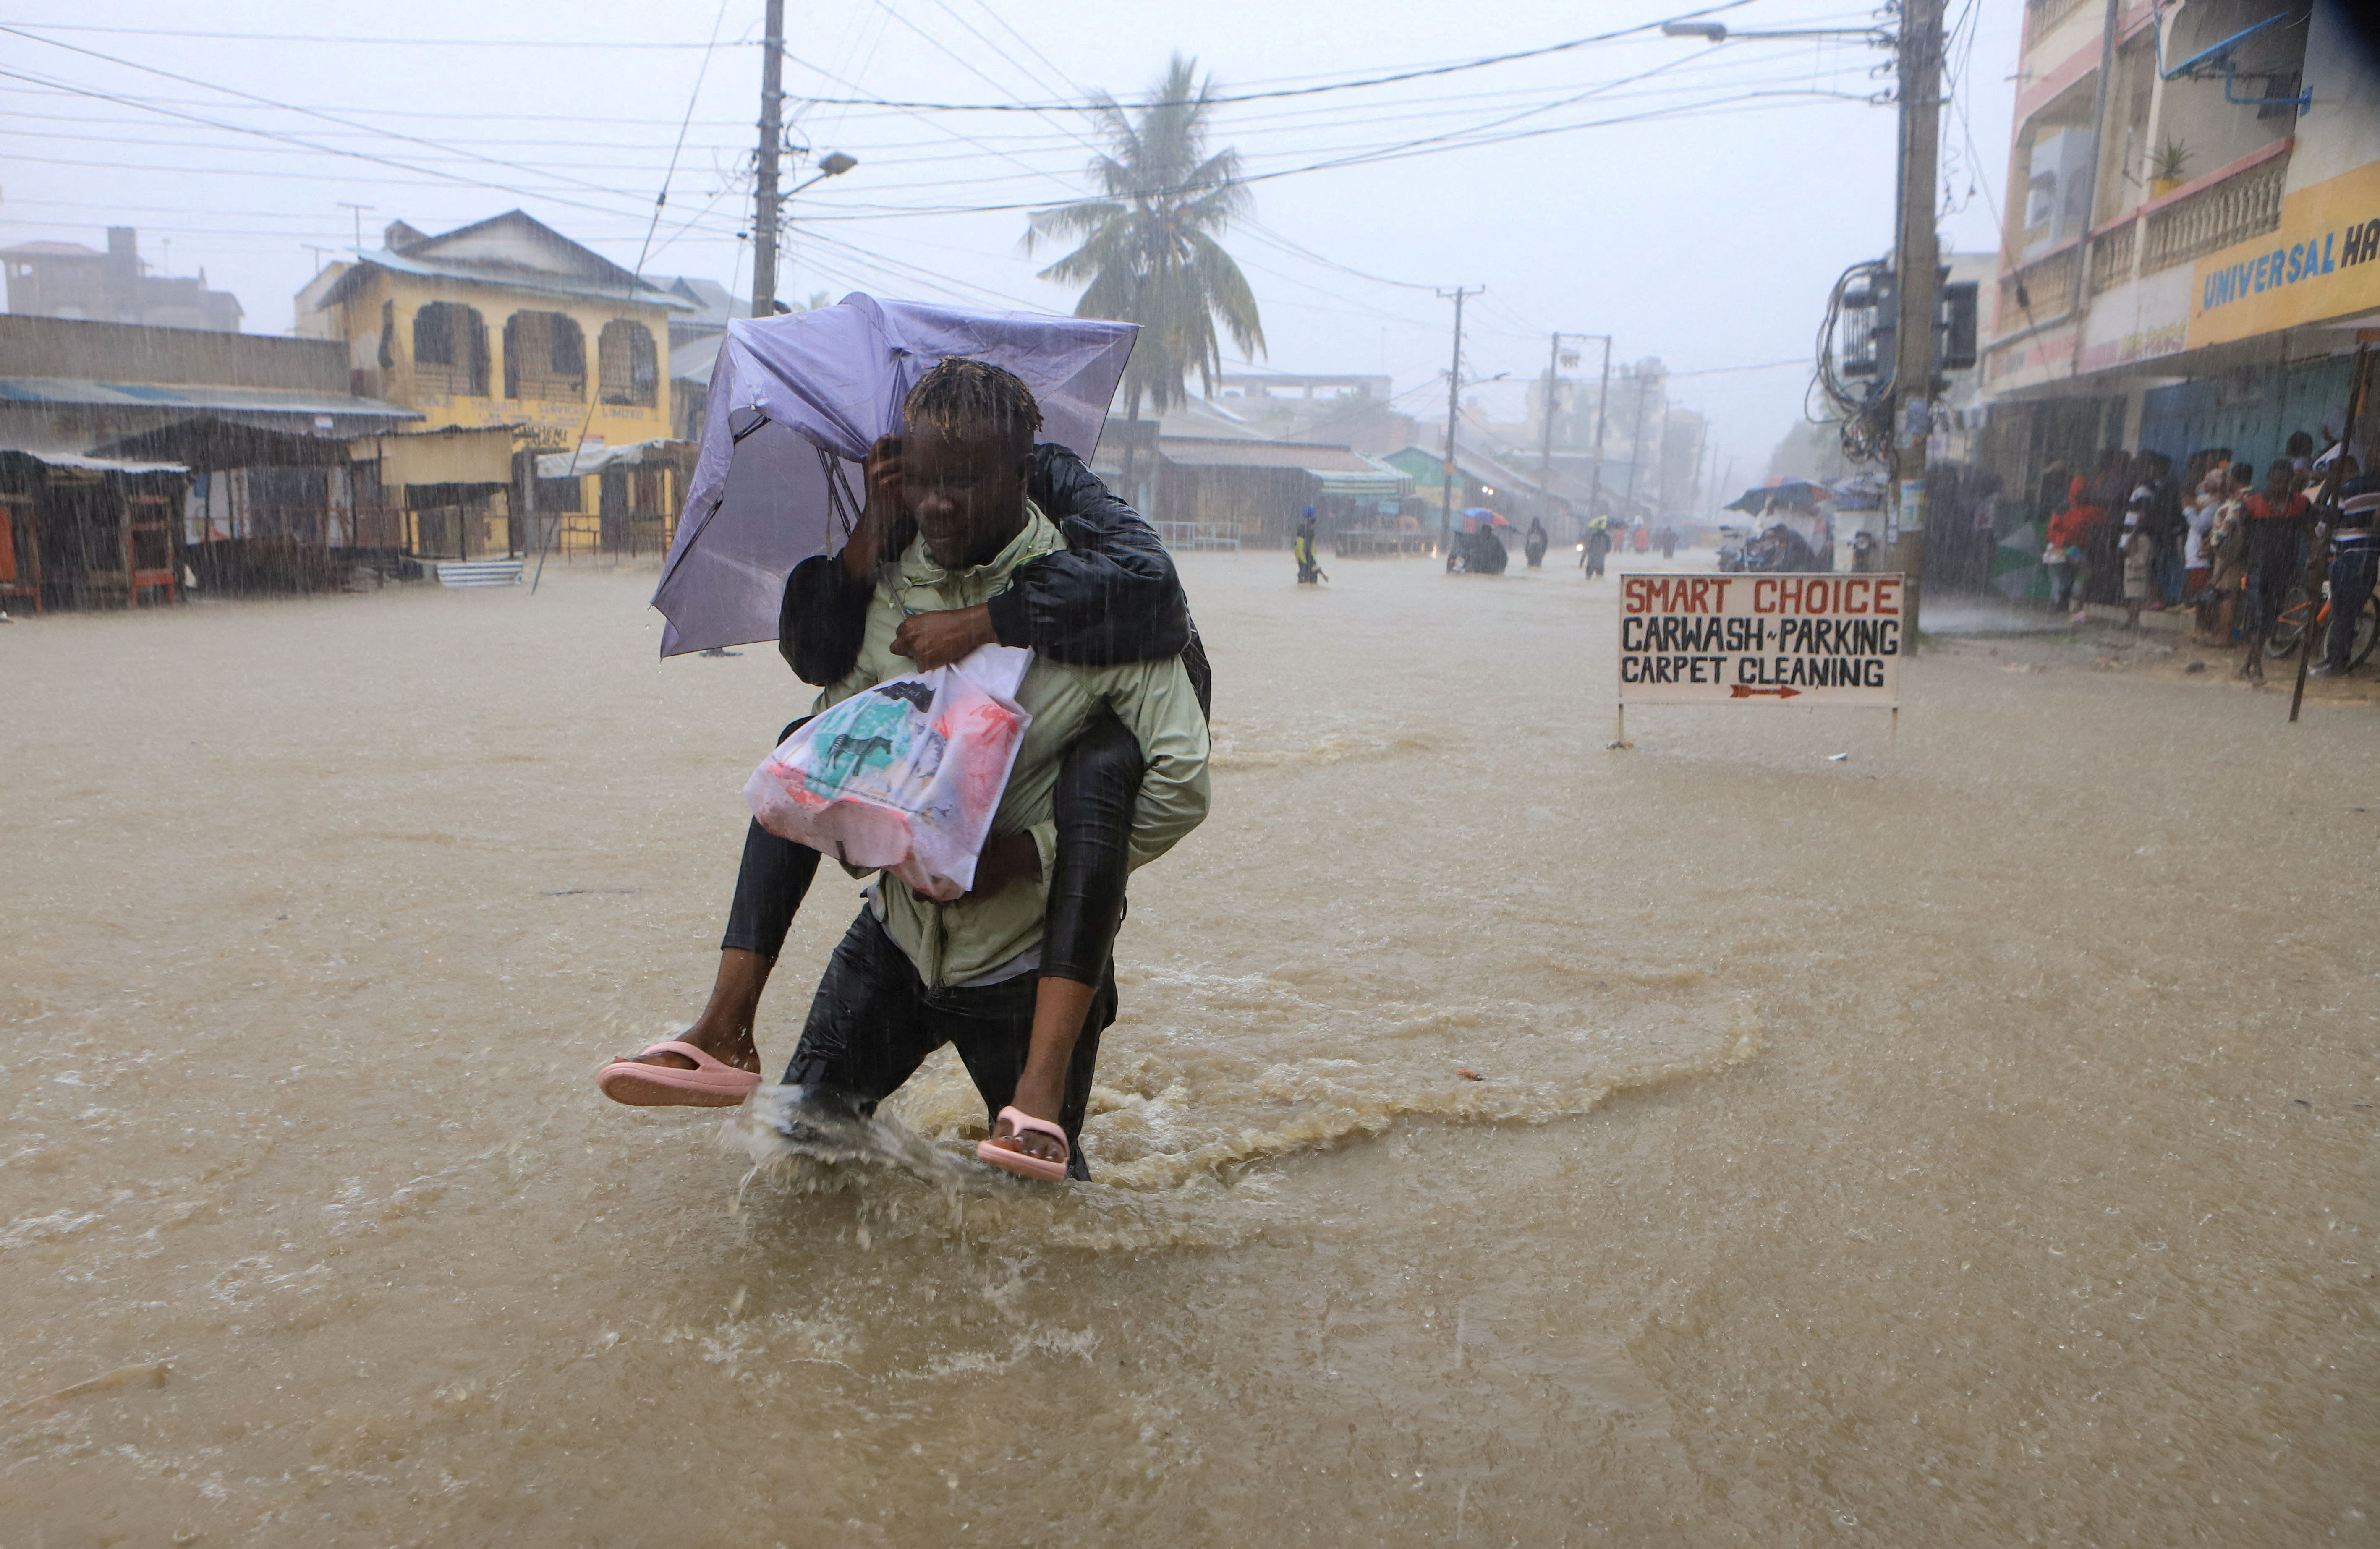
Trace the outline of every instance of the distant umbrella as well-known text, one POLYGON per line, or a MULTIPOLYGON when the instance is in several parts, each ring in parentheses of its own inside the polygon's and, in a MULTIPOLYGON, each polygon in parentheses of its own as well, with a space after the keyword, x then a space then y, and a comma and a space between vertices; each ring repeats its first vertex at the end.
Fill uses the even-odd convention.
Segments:
POLYGON ((1723 509, 1756 514, 1774 503, 1794 508, 1806 508, 1834 500, 1834 491, 1826 486, 1803 480, 1779 480, 1747 490, 1723 509))
POLYGON ((2027 522, 2001 539, 1991 558, 1989 581, 1993 587, 2012 600, 2046 598, 2051 593, 2050 577, 2042 559, 2046 531, 2040 522, 2027 522))

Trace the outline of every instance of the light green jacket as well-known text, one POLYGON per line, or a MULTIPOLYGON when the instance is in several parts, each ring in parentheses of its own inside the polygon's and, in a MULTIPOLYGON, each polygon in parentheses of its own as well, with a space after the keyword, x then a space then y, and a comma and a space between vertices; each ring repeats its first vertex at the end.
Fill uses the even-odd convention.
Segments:
MULTIPOLYGON (((1039 942, 1055 841, 1053 787, 1064 751, 1101 707, 1111 709, 1138 740, 1145 764, 1130 841, 1130 864, 1135 868, 1161 855, 1204 819, 1209 804, 1208 726, 1179 657, 1097 668, 1062 663, 1037 655, 1020 684, 1016 700, 1032 717, 990 831, 995 835, 1030 831, 1040 853, 1040 878, 1016 880, 989 898, 938 903, 918 897, 895 878, 880 877, 873 911, 929 986, 964 985, 1000 967, 1039 942)), ((854 672, 819 695, 813 713, 875 684, 916 671, 915 662, 890 650, 894 634, 909 613, 973 607, 1003 590, 1018 566, 1063 547, 1063 539, 1041 512, 1028 502, 1026 526, 991 562, 953 573, 934 563, 920 539, 901 556, 892 581, 880 581, 869 607, 863 643, 854 672)))

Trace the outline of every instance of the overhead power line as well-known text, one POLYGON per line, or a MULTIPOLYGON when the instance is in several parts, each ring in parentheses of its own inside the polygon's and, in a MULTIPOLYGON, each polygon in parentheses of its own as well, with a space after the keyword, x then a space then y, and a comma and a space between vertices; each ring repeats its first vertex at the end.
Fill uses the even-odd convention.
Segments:
MULTIPOLYGON (((599 50, 706 50, 711 44, 679 41, 649 42, 566 38, 524 39, 454 38, 410 36, 346 36, 323 34, 248 32, 20 21, 0 23, 0 29, 195 40, 319 43, 340 45, 577 49, 599 50)), ((754 40, 746 40, 724 46, 752 46, 754 40)))
MULTIPOLYGON (((528 166, 389 128, 379 128, 320 110, 302 108, 237 88, 229 87, 55 40, 42 38, 11 26, 0 25, 0 34, 15 35, 58 49, 265 106, 393 139, 446 152, 504 170, 533 175, 555 175, 528 166)), ((563 175, 559 179, 597 193, 618 194, 619 189, 563 175)), ((89 91, 92 95, 131 105, 143 105, 105 92, 89 91)), ((215 123, 212 127, 261 135, 267 132, 215 123)), ((6 73, 19 79, 37 79, 11 71, 6 73)), ((64 85, 57 81, 44 81, 41 84, 64 85)), ((338 154, 358 155, 352 151, 334 151, 338 154)), ((419 171, 424 169, 407 166, 404 170, 419 171)))
MULTIPOLYGON (((1609 127, 1717 114, 1756 106, 1766 100, 1834 101, 1870 104, 1869 96, 1819 90, 1749 91, 1714 100, 1464 139, 1435 139, 1432 142, 1397 146, 1241 176, 1238 183, 1254 184, 1318 171, 1375 164, 1609 127)), ((1050 201, 1038 200, 966 205, 852 208, 844 213, 805 217, 810 223, 1029 211, 1047 208, 1050 201)), ((1197 185, 1130 190, 1105 197, 1119 200, 1176 197, 1206 191, 1197 185)))
MULTIPOLYGON (((1475 71, 1518 61, 1550 56, 1640 35, 1658 33, 1664 25, 1718 16, 1751 4, 1753 0, 1726 0, 1721 4, 1547 45, 1455 61, 1419 66, 1361 79, 1235 93, 1204 99, 1215 104, 1307 96, 1475 71)), ((646 43, 603 40, 430 39, 399 36, 343 38, 334 35, 293 33, 252 33, 175 29, 25 22, 0 24, 0 30, 30 38, 38 31, 252 42, 279 42, 383 46, 608 48, 701 48, 707 45, 683 42, 646 43)), ((1092 105, 1091 97, 978 103, 891 99, 869 94, 844 98, 812 96, 807 100, 821 105, 867 106, 925 111, 1043 114, 1053 111, 1080 110, 1092 105)), ((1137 107, 1180 106, 1191 103, 1151 100, 1128 103, 1137 107)), ((825 76, 828 72, 787 51, 786 58, 825 76)))
MULTIPOLYGON (((1740 8, 1753 0, 1728 0, 1723 4, 1540 47, 1415 67, 1356 79, 1181 100, 1123 100, 1122 105, 1136 108, 1213 105, 1316 95, 1462 73, 1532 58, 1545 57, 1658 30, 1666 25, 1706 18, 1740 8)), ((1041 102, 961 103, 859 96, 847 99, 821 97, 813 100, 835 105, 872 106, 927 111, 1012 113, 1038 113, 1090 107, 1092 100, 1058 99, 1041 102)), ((788 52, 787 58, 808 68, 818 68, 788 52)))

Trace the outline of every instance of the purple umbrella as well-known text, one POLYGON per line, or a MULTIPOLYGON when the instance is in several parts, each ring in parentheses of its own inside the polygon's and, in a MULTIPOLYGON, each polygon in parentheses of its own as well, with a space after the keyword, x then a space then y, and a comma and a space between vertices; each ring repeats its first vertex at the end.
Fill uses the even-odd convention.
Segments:
POLYGON ((1012 370, 1034 391, 1045 418, 1041 436, 1090 461, 1138 329, 1135 324, 1022 314, 995 314, 889 301, 855 293, 835 306, 808 312, 730 322, 712 375, 704 427, 686 499, 652 604, 666 616, 662 656, 775 638, 785 576, 798 562, 831 548, 837 505, 856 512, 862 459, 878 436, 897 432, 905 394, 926 370, 952 355, 978 357, 1012 370))

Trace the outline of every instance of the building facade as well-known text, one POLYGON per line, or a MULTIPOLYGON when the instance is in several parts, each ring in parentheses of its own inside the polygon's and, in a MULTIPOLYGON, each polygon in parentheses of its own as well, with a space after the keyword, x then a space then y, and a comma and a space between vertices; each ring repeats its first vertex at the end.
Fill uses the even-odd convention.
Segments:
POLYGON ((636 276, 517 211, 433 237, 398 222, 387 228, 382 248, 329 267, 298 296, 298 333, 344 342, 358 393, 421 410, 430 429, 512 425, 541 451, 572 451, 583 438, 607 444, 668 438, 671 429, 664 366, 670 321, 693 304, 636 276))
MULTIPOLYGON (((385 229, 383 248, 326 268, 297 297, 297 332, 343 344, 355 391, 419 410, 429 430, 508 427, 521 454, 577 454, 673 440, 669 355, 671 322, 697 309, 695 302, 632 273, 516 210, 434 236, 397 221, 385 229)), ((678 490, 669 477, 638 478, 613 468, 619 459, 587 455, 585 474, 543 479, 525 472, 509 499, 526 505, 531 490, 546 531, 515 521, 513 529, 525 548, 607 549, 634 546, 668 528, 678 490)))
MULTIPOLYGON (((2301 430, 2317 442, 2344 434, 2352 381, 2380 334, 2380 83, 2367 8, 2343 1, 2216 0, 2105 5, 2098 0, 2028 0, 2002 253, 1981 366, 1988 415, 1977 457, 2002 478, 2005 522, 2038 520, 2062 493, 2063 480, 2108 448, 2163 452, 2179 466, 2192 452, 2219 445, 2262 468, 2301 430)), ((2369 443, 2358 433, 2352 450, 2371 461, 2369 443)))
POLYGON ((9 311, 14 315, 237 333, 244 310, 232 293, 209 289, 203 270, 194 278, 154 275, 139 255, 137 231, 130 227, 109 227, 105 252, 73 242, 38 241, 0 249, 0 266, 5 266, 9 311))

